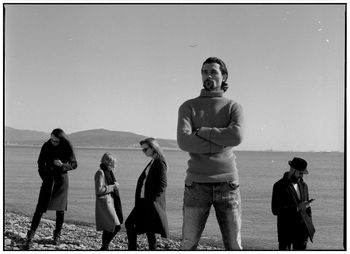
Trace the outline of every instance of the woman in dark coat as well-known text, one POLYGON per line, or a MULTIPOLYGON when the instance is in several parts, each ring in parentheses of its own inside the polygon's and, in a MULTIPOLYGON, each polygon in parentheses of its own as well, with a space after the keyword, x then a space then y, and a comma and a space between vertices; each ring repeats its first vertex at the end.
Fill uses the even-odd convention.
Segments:
POLYGON ((148 138, 140 142, 141 147, 146 156, 152 158, 151 160, 141 174, 137 182, 135 197, 135 206, 126 220, 125 225, 127 231, 128 241, 128 250, 136 250, 137 240, 137 235, 140 234, 146 233, 149 245, 149 250, 156 250, 156 233, 160 234, 162 237, 166 238, 169 236, 166 212, 166 203, 165 192, 167 185, 167 166, 165 158, 157 142, 154 138, 148 138))
POLYGON ((56 226, 53 235, 53 244, 58 245, 59 243, 60 235, 64 219, 64 213, 67 209, 68 187, 68 171, 73 170, 77 168, 77 163, 73 148, 65 133, 62 129, 57 128, 52 131, 50 139, 43 144, 38 160, 38 168, 39 174, 42 180, 42 183, 36 208, 32 221, 30 230, 28 231, 25 249, 29 249, 36 230, 40 222, 42 215, 48 210, 56 210, 56 226))

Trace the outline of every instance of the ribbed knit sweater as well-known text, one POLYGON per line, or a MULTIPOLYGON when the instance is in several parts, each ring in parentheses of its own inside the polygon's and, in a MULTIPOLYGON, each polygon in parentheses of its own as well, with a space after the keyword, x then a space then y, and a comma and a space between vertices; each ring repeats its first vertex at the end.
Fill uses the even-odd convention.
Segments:
POLYGON ((234 147, 240 144, 242 139, 243 118, 242 111, 242 107, 237 103, 224 97, 222 91, 210 92, 203 89, 199 97, 187 101, 182 104, 179 109, 178 114, 177 139, 179 147, 183 150, 189 152, 190 158, 188 162, 187 176, 186 180, 205 183, 233 181, 238 184, 239 182, 238 171, 235 160, 234 147))

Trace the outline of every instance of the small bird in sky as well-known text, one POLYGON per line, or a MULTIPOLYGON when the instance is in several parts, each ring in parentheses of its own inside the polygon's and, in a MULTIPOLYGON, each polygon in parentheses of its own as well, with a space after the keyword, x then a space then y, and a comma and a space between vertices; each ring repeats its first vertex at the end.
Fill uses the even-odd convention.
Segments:
POLYGON ((198 44, 190 44, 192 45, 188 45, 188 46, 193 48, 198 46, 198 44))

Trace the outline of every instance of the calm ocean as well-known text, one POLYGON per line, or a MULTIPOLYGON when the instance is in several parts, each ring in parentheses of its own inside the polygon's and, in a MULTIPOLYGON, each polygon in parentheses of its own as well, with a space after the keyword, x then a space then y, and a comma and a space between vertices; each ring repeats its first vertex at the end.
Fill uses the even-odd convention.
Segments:
MULTIPOLYGON (((344 188, 345 184, 344 175, 344 153, 259 152, 239 151, 236 152, 239 171, 242 201, 242 241, 244 249, 257 250, 277 249, 276 217, 271 214, 271 202, 272 186, 288 168, 287 161, 296 156, 302 157, 308 161, 310 174, 303 177, 309 186, 310 197, 317 199, 312 203, 313 219, 317 231, 314 238, 314 243, 309 243, 308 249, 321 250, 338 250, 343 249, 344 222, 344 188)), ((134 195, 137 178, 149 160, 138 150, 91 149, 75 148, 78 164, 78 169, 69 173, 70 182, 68 211, 65 219, 90 223, 94 223, 94 204, 95 200, 93 176, 99 166, 99 161, 104 152, 109 151, 118 158, 117 180, 120 184, 122 202, 125 218, 130 212, 134 203, 134 195)), ((5 146, 4 197, 5 209, 20 211, 32 215, 36 204, 41 183, 37 170, 37 160, 40 148, 30 147, 13 147, 5 146)), ((167 196, 167 211, 170 230, 172 235, 181 236, 182 220, 182 202, 184 186, 184 181, 188 155, 180 151, 164 151, 169 165, 167 196)), ((212 209, 202 238, 220 240, 220 231, 216 221, 214 208, 212 209)), ((49 211, 45 216, 53 219, 55 215, 53 211, 49 211)))

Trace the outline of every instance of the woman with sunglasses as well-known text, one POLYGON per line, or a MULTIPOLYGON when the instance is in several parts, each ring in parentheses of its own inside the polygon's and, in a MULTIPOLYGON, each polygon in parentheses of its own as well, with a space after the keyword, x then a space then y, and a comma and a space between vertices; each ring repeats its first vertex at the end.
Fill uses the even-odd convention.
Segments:
POLYGON ((146 233, 150 250, 156 250, 156 233, 160 234, 162 237, 167 238, 169 235, 168 228, 168 224, 166 212, 166 198, 165 198, 167 183, 167 163, 158 143, 154 138, 148 138, 140 142, 142 150, 146 156, 151 158, 151 160, 141 174, 137 182, 135 197, 135 205, 125 222, 125 226, 127 231, 128 241, 128 250, 136 250, 137 242, 137 235, 140 234, 146 233))
POLYGON ((26 242, 23 248, 27 250, 32 246, 32 240, 39 225, 42 215, 48 210, 56 210, 56 225, 53 234, 53 244, 58 245, 60 242, 60 236, 62 227, 64 220, 64 213, 67 209, 68 189, 68 176, 67 172, 77 168, 77 163, 73 148, 65 133, 62 129, 57 128, 52 131, 50 139, 44 143, 41 149, 38 160, 38 168, 39 174, 42 180, 42 183, 36 208, 31 224, 30 230, 28 232, 26 242))
POLYGON ((115 173, 116 163, 116 159, 109 153, 105 153, 102 157, 100 167, 95 174, 94 178, 95 182, 95 191, 96 197, 95 208, 96 230, 99 231, 103 230, 102 237, 102 246, 100 250, 109 250, 109 245, 112 240, 116 234, 120 231, 121 227, 121 223, 123 223, 123 218, 122 207, 119 192, 119 185, 116 180, 115 173))

